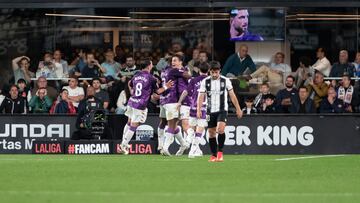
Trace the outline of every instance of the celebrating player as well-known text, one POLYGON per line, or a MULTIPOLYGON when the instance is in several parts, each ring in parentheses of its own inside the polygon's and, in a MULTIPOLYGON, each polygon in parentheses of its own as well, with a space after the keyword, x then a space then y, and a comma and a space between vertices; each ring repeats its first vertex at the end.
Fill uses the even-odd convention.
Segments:
POLYGON ((126 110, 125 114, 128 118, 128 122, 124 129, 124 132, 122 142, 120 146, 120 151, 125 154, 128 154, 128 144, 133 136, 136 130, 140 123, 144 123, 147 117, 147 105, 149 101, 151 95, 154 91, 158 94, 163 93, 166 89, 171 88, 174 84, 173 80, 168 80, 162 88, 158 88, 158 86, 155 78, 150 72, 153 67, 152 61, 149 59, 145 59, 140 65, 141 71, 137 72, 133 77, 129 83, 131 89, 132 94, 128 101, 127 112, 126 110))
POLYGON ((202 112, 201 118, 197 118, 197 107, 198 91, 200 87, 201 81, 206 78, 209 68, 209 63, 203 63, 199 65, 200 72, 200 76, 192 79, 189 84, 187 89, 182 94, 178 102, 178 108, 180 107, 184 98, 189 97, 190 103, 190 116, 189 123, 190 127, 188 130, 188 138, 193 138, 186 140, 190 140, 191 146, 190 151, 188 157, 190 158, 194 158, 197 156, 202 156, 202 152, 199 146, 200 141, 207 125, 206 116, 206 101, 203 102, 201 106, 201 114, 202 112))
POLYGON ((179 142, 181 146, 175 155, 182 155, 185 150, 189 148, 189 144, 184 140, 181 134, 181 129, 178 125, 179 117, 179 112, 177 108, 177 104, 179 97, 178 82, 179 84, 178 78, 191 78, 190 74, 182 69, 183 56, 179 55, 174 55, 171 60, 171 68, 164 70, 168 72, 164 74, 164 81, 175 81, 174 86, 170 88, 165 92, 161 101, 166 113, 166 117, 168 124, 168 128, 165 133, 165 139, 163 149, 163 154, 169 156, 171 155, 168 150, 169 146, 173 143, 175 137, 179 142))
POLYGON ((220 71, 221 67, 219 62, 213 60, 210 64, 210 76, 202 80, 200 85, 198 102, 197 107, 197 118, 200 119, 203 117, 202 107, 205 97, 207 97, 207 105, 208 113, 210 118, 208 123, 209 141, 210 149, 212 154, 209 161, 212 162, 223 162, 223 149, 225 141, 225 128, 227 119, 228 107, 228 94, 232 102, 236 109, 236 114, 238 118, 241 118, 243 113, 242 112, 232 86, 230 79, 220 75, 220 71), (218 145, 216 139, 216 135, 218 132, 218 145))

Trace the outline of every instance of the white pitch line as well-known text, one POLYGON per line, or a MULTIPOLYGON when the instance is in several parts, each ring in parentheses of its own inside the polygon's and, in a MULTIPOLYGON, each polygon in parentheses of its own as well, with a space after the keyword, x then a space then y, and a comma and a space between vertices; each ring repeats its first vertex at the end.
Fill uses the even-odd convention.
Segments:
POLYGON ((128 196, 133 196, 140 197, 138 196, 153 197, 217 197, 221 196, 226 197, 263 197, 267 198, 290 197, 359 197, 360 195, 359 193, 299 193, 295 193, 291 192, 287 193, 282 192, 278 193, 274 192, 262 193, 226 193, 222 192, 218 193, 190 192, 113 192, 91 191, 87 192, 79 191, 32 191, 26 190, 22 191, 14 190, 9 190, 7 191, 0 191, 0 195, 13 195, 17 196, 22 195, 32 195, 36 196, 40 195, 45 196, 54 196, 63 195, 68 196, 72 195, 77 196, 102 196, 106 197, 113 196, 119 197, 128 196))
POLYGON ((298 157, 282 158, 274 159, 277 161, 283 161, 294 160, 309 159, 322 158, 337 157, 341 157, 346 155, 319 155, 317 156, 308 156, 298 157))

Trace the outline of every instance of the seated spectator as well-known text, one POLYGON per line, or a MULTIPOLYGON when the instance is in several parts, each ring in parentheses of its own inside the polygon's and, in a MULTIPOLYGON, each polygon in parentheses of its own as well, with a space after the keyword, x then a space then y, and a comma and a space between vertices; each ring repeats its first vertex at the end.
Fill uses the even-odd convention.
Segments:
POLYGON ((322 113, 343 113, 344 111, 344 107, 343 102, 339 99, 337 97, 336 91, 333 87, 329 87, 328 90, 327 94, 328 96, 322 100, 320 104, 320 108, 319 112, 322 113))
POLYGON ((276 110, 274 102, 275 98, 275 96, 271 94, 268 94, 264 96, 264 99, 265 101, 261 108, 259 112, 262 113, 276 113, 276 110))
POLYGON ((125 76, 129 78, 133 78, 132 77, 136 72, 138 72, 138 70, 135 64, 135 60, 134 60, 133 56, 127 56, 126 58, 126 62, 124 67, 122 68, 120 72, 122 76, 125 76))
POLYGON ((29 107, 31 108, 31 112, 34 113, 49 113, 49 111, 52 105, 52 100, 47 96, 47 92, 45 88, 41 88, 37 91, 36 95, 32 97, 29 103, 29 107))
POLYGON ((345 50, 341 50, 339 54, 339 62, 333 64, 332 68, 330 72, 330 77, 341 77, 345 74, 352 76, 354 75, 353 70, 354 72, 354 65, 348 61, 348 52, 345 50))
POLYGON ((76 76, 69 78, 69 85, 62 88, 65 89, 68 91, 69 95, 68 94, 69 102, 70 100, 76 109, 77 109, 80 101, 83 99, 84 99, 84 94, 85 96, 84 90, 83 88, 78 86, 78 80, 76 76))
POLYGON ((355 91, 355 89, 351 84, 351 80, 349 75, 344 75, 342 78, 342 85, 338 88, 337 92, 338 98, 339 99, 342 101, 344 106, 345 112, 350 113, 357 112, 358 110, 358 96, 355 91))
POLYGON ((306 87, 302 86, 304 87, 300 87, 299 90, 298 96, 295 96, 291 97, 291 101, 292 105, 291 106, 290 113, 302 113, 300 114, 307 113, 316 113, 315 105, 313 100, 309 98, 309 93, 306 87))
POLYGON ((277 112, 282 113, 290 113, 290 109, 292 105, 292 103, 291 98, 298 95, 298 92, 296 88, 294 88, 294 81, 295 81, 294 77, 290 75, 291 76, 287 76, 285 83, 286 88, 281 90, 277 93, 276 100, 276 108, 277 112))
POLYGON ((269 84, 265 82, 262 84, 261 85, 259 91, 261 92, 255 97, 254 104, 254 108, 256 108, 259 112, 265 102, 264 96, 271 93, 270 92, 269 84))
POLYGON ((320 102, 327 96, 328 86, 324 81, 324 77, 321 72, 317 72, 316 71, 314 80, 311 79, 309 83, 306 87, 308 91, 310 96, 308 97, 314 101, 315 107, 318 111, 318 109, 320 106, 320 102))
POLYGON ((325 77, 328 77, 330 74, 331 68, 331 64, 329 60, 326 57, 325 49, 323 48, 318 48, 316 54, 317 59, 318 59, 315 64, 312 65, 312 68, 317 71, 321 72, 325 77))
POLYGON ((50 110, 50 114, 76 114, 76 110, 71 101, 69 100, 68 95, 68 90, 64 89, 62 89, 57 100, 54 101, 52 106, 50 110))
POLYGON ((44 55, 43 59, 44 60, 39 62, 38 68, 36 72, 36 78, 42 77, 49 78, 57 78, 55 70, 55 64, 51 61, 53 61, 53 56, 50 52, 46 52, 44 55))
POLYGON ((296 88, 300 88, 299 87, 308 85, 310 80, 312 77, 312 71, 310 65, 311 62, 309 58, 307 57, 300 57, 299 60, 299 66, 295 73, 294 74, 295 80, 295 84, 296 88))
POLYGON ((124 88, 124 90, 122 90, 117 100, 117 103, 116 114, 121 114, 122 116, 125 112, 127 107, 128 98, 129 99, 131 95, 130 93, 130 90, 127 84, 124 88))
POLYGON ((274 71, 281 75, 283 77, 281 78, 286 78, 290 73, 291 75, 292 70, 290 66, 284 62, 285 58, 285 54, 282 52, 277 52, 274 57, 274 62, 270 64, 270 68, 274 71))
POLYGON ((21 97, 22 97, 29 102, 31 98, 31 92, 27 85, 25 80, 23 79, 19 79, 17 82, 18 90, 20 98, 21 97))
POLYGON ((105 54, 105 56, 106 60, 100 65, 104 68, 104 76, 107 77, 111 77, 114 79, 119 79, 117 76, 120 70, 121 66, 119 63, 114 60, 114 53, 112 50, 108 50, 105 54))
POLYGON ((103 105, 104 109, 107 109, 109 105, 109 94, 105 91, 101 89, 101 82, 99 78, 94 78, 92 81, 92 87, 94 88, 95 92, 95 97, 97 97, 102 103, 102 107, 103 105))
POLYGON ((39 77, 36 83, 36 86, 32 89, 31 96, 35 96, 39 88, 45 88, 47 90, 47 94, 53 102, 54 101, 55 101, 57 97, 58 94, 56 89, 54 87, 48 86, 48 84, 46 78, 44 76, 40 76, 42 77, 39 77))
POLYGON ((0 113, 13 114, 26 114, 28 111, 28 104, 25 98, 19 97, 18 88, 16 85, 11 85, 9 93, 10 97, 6 97, 3 101, 0 106, 0 113))
POLYGON ((94 54, 92 53, 87 53, 86 56, 86 63, 87 63, 85 67, 84 66, 82 70, 80 73, 80 69, 75 69, 75 74, 77 77, 88 78, 94 78, 99 77, 101 76, 101 72, 103 69, 99 63, 95 58, 94 54))
POLYGON ((357 52, 355 59, 353 63, 354 67, 355 67, 354 71, 356 76, 359 77, 360 77, 360 52, 357 52))
POLYGON ((248 115, 255 114, 257 113, 257 109, 254 106, 254 98, 250 97, 248 97, 245 99, 245 103, 246 107, 245 107, 241 110, 245 113, 244 114, 248 115))
POLYGON ((30 64, 30 58, 26 56, 21 56, 12 60, 12 67, 14 75, 14 80, 15 82, 19 80, 19 79, 23 79, 29 83, 31 82, 31 77, 32 79, 35 75, 34 73, 29 70, 30 64))
POLYGON ((199 54, 200 50, 198 49, 193 49, 192 54, 192 59, 187 63, 189 64, 187 64, 190 71, 192 74, 194 71, 194 66, 196 62, 199 62, 199 54))
POLYGON ((252 59, 248 54, 248 46, 244 44, 241 44, 237 52, 233 54, 227 59, 223 68, 221 72, 222 75, 229 77, 234 77, 238 76, 243 75, 246 69, 249 68, 251 72, 255 72, 256 68, 256 67, 252 59))
POLYGON ((68 62, 62 59, 62 52, 59 49, 55 50, 52 63, 54 63, 55 67, 55 71, 57 79, 58 78, 65 78, 69 77, 69 73, 68 62))
POLYGON ((125 54, 124 47, 122 47, 119 45, 118 44, 115 48, 115 52, 116 56, 115 56, 114 60, 122 65, 123 64, 124 64, 126 60, 125 58, 125 54))
POLYGON ((80 49, 77 51, 77 55, 75 59, 71 62, 70 67, 74 67, 73 69, 69 70, 69 75, 71 75, 75 74, 75 71, 78 70, 78 73, 81 73, 86 65, 87 65, 86 60, 86 51, 85 53, 84 49, 80 49))

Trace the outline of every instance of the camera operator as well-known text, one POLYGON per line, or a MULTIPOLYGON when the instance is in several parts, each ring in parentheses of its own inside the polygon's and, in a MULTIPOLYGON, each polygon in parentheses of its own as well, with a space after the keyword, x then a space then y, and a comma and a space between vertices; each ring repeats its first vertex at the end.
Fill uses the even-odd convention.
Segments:
POLYGON ((95 97, 95 89, 90 86, 87 89, 87 97, 80 102, 78 110, 78 115, 76 123, 76 126, 78 130, 73 133, 72 139, 76 140, 83 139, 102 139, 111 138, 111 132, 108 127, 106 121, 105 109, 103 107, 101 100, 95 97), (100 123, 103 123, 103 130, 98 131, 98 129, 94 129, 94 123, 100 121, 96 119, 100 117, 101 119, 100 123))

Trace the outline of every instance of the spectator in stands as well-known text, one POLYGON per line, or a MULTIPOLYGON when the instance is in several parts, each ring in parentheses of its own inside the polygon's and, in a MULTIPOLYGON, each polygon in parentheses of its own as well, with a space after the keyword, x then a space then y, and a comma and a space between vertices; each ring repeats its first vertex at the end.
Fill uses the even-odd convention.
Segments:
POLYGON ((54 70, 57 78, 66 78, 70 75, 69 74, 68 62, 62 59, 62 54, 61 50, 57 49, 57 51, 56 49, 53 56, 53 60, 52 62, 54 65, 54 70))
POLYGON ((332 68, 330 72, 330 77, 341 77, 345 74, 352 76, 354 75, 353 70, 354 72, 354 65, 348 61, 348 52, 345 50, 341 50, 339 54, 339 62, 333 64, 332 68))
POLYGON ((291 108, 292 104, 291 98, 297 96, 298 94, 298 92, 296 88, 294 88, 294 83, 295 79, 293 76, 289 75, 290 76, 287 76, 285 83, 286 88, 281 90, 277 93, 276 100, 276 108, 277 112, 282 113, 289 113, 291 108))
POLYGON ((124 89, 125 90, 122 90, 117 100, 117 103, 116 114, 124 114, 126 110, 127 106, 128 99, 129 99, 131 95, 130 90, 128 85, 126 85, 124 89))
POLYGON ((252 73, 253 72, 257 69, 252 59, 248 54, 248 46, 244 44, 241 44, 237 52, 233 54, 227 59, 225 64, 221 72, 222 75, 229 77, 238 76, 243 74, 248 67, 252 73))
POLYGON ((320 106, 321 101, 327 96, 328 89, 328 85, 324 82, 324 77, 322 73, 317 71, 315 74, 314 81, 311 77, 309 84, 306 87, 309 93, 311 99, 314 101, 315 107, 318 110, 320 106))
POLYGON ((317 60, 315 64, 312 65, 312 67, 313 69, 318 71, 322 73, 325 77, 328 77, 330 74, 331 69, 331 65, 330 61, 326 58, 326 53, 324 48, 321 47, 317 49, 316 56, 318 60, 317 60))
POLYGON ((192 74, 194 71, 194 67, 195 63, 199 61, 199 54, 200 50, 195 48, 196 49, 193 49, 192 55, 192 59, 187 63, 189 64, 187 64, 190 71, 192 74))
POLYGON ((245 107, 241 110, 245 113, 244 114, 248 115, 255 114, 257 113, 257 109, 254 106, 254 98, 252 97, 248 97, 245 99, 245 103, 246 107, 245 107))
POLYGON ((31 98, 31 92, 26 83, 26 80, 21 78, 21 79, 18 80, 17 83, 19 95, 19 97, 22 97, 29 102, 31 98))
POLYGON ((346 74, 342 76, 342 85, 338 88, 337 92, 338 98, 339 99, 342 101, 344 106, 345 112, 350 113, 357 112, 358 110, 358 96, 356 92, 355 93, 355 89, 351 84, 351 80, 349 75, 346 74))
POLYGON ((166 68, 166 67, 170 65, 170 61, 172 56, 170 53, 166 53, 164 57, 162 58, 160 58, 160 59, 156 65, 156 69, 159 71, 161 71, 166 68))
POLYGON ((292 104, 290 110, 291 113, 316 113, 315 105, 313 100, 309 98, 309 93, 306 87, 303 86, 299 88, 299 91, 298 96, 295 96, 291 97, 291 102, 292 104))
POLYGON ((64 89, 62 89, 57 99, 54 101, 52 106, 50 110, 50 114, 76 114, 76 110, 71 101, 69 100, 68 95, 68 90, 64 89))
POLYGON ((103 105, 104 109, 107 109, 109 105, 109 94, 105 91, 101 89, 101 80, 98 78, 94 78, 92 81, 92 87, 94 88, 95 92, 95 97, 97 97, 102 103, 102 107, 103 105))
POLYGON ((73 106, 77 109, 80 101, 83 99, 84 99, 84 94, 85 96, 84 90, 83 88, 78 86, 78 78, 74 76, 69 78, 69 85, 62 88, 65 89, 68 91, 68 98, 71 103, 72 101, 73 106))
POLYGON ((12 85, 10 88, 9 94, 10 96, 5 98, 1 104, 0 107, 0 113, 13 114, 26 114, 28 111, 28 104, 25 98, 19 97, 18 88, 16 85, 12 85))
POLYGON ((270 65, 271 70, 274 71, 282 76, 282 78, 286 78, 292 71, 291 67, 287 64, 284 62, 285 58, 285 54, 282 52, 277 52, 274 57, 274 63, 273 61, 270 65))
POLYGON ((125 63, 126 60, 124 48, 119 45, 118 44, 115 48, 115 52, 116 56, 114 58, 115 61, 121 64, 121 65, 125 63))
POLYGON ((328 96, 321 101, 320 106, 320 113, 343 113, 344 111, 344 107, 343 102, 339 99, 337 98, 336 89, 335 91, 334 87, 329 87, 328 90, 327 94, 328 96))
POLYGON ((134 56, 127 56, 126 58, 126 62, 124 67, 123 68, 120 73, 121 73, 122 76, 125 76, 129 78, 133 78, 131 77, 138 71, 136 65, 135 66, 135 61, 133 57, 134 56))
POLYGON ((39 88, 35 96, 32 97, 29 103, 29 107, 30 107, 32 113, 49 113, 49 111, 52 105, 52 100, 47 96, 47 92, 45 88, 39 88))
POLYGON ((265 103, 264 101, 264 103, 260 109, 259 113, 276 113, 276 108, 274 103, 275 97, 273 94, 268 94, 264 96, 265 103))
POLYGON ((18 81, 19 79, 23 79, 27 81, 27 83, 30 83, 32 78, 36 75, 35 74, 29 70, 30 64, 30 58, 26 56, 21 56, 12 60, 12 67, 14 75, 14 81, 18 81))
POLYGON ((92 53, 87 53, 86 56, 87 60, 87 64, 80 73, 80 69, 76 69, 75 75, 79 77, 88 78, 93 78, 100 77, 101 75, 101 70, 103 70, 103 69, 99 63, 95 58, 94 54, 92 53))
POLYGON ((32 91, 31 95, 34 96, 40 87, 41 88, 45 88, 47 90, 47 94, 53 102, 57 98, 57 94, 58 94, 56 89, 50 86, 48 86, 47 81, 48 80, 44 77, 42 76, 38 78, 36 85, 32 90, 32 91))
POLYGON ((197 62, 196 65, 198 66, 194 66, 193 70, 189 73, 194 77, 199 76, 200 72, 199 67, 198 69, 199 64, 203 63, 207 63, 208 61, 208 53, 205 51, 200 51, 199 56, 198 64, 197 62))
POLYGON ((36 78, 42 77, 49 78, 56 78, 55 65, 52 61, 53 61, 53 57, 52 53, 48 52, 47 52, 44 54, 43 61, 40 61, 38 67, 36 74, 36 78))
POLYGON ((86 65, 87 65, 86 56, 86 51, 85 53, 84 49, 80 49, 77 51, 77 55, 75 59, 71 62, 70 66, 75 67, 75 68, 70 71, 69 69, 69 75, 73 75, 77 69, 79 73, 81 73, 86 65))
POLYGON ((111 77, 114 79, 118 79, 118 77, 117 76, 120 71, 121 66, 120 63, 116 62, 114 59, 114 53, 112 50, 108 50, 105 54, 105 59, 106 59, 101 65, 104 69, 104 76, 107 77, 111 77))
POLYGON ((297 88, 308 85, 310 80, 312 77, 312 73, 310 63, 311 65, 311 60, 307 57, 300 57, 299 60, 299 66, 295 73, 294 74, 295 81, 295 85, 297 88))
POLYGON ((254 106, 259 112, 265 102, 265 95, 270 94, 270 88, 268 83, 266 82, 264 82, 264 83, 260 85, 259 91, 260 91, 258 95, 255 98, 254 102, 254 106))
POLYGON ((4 90, 0 89, 0 105, 1 105, 5 98, 4 94, 3 96, 3 91, 4 90))
POLYGON ((359 77, 360 77, 360 52, 357 52, 355 59, 353 63, 355 69, 354 70, 354 74, 355 72, 354 76, 359 77))

